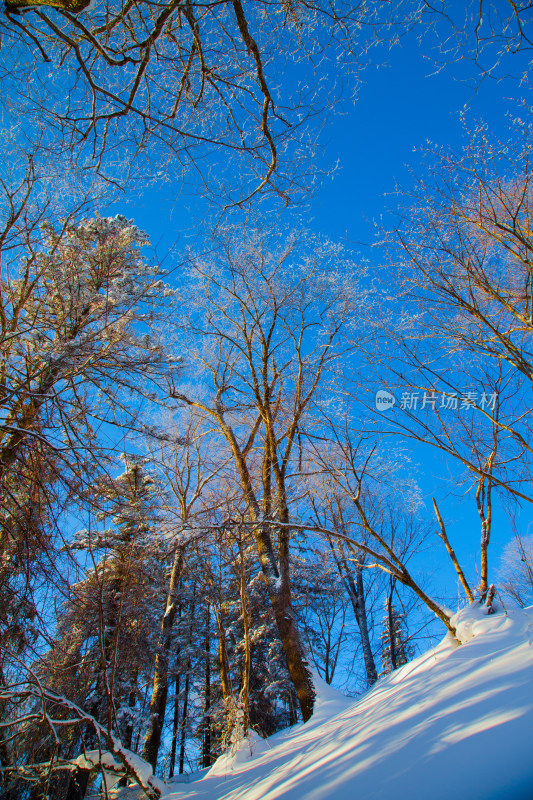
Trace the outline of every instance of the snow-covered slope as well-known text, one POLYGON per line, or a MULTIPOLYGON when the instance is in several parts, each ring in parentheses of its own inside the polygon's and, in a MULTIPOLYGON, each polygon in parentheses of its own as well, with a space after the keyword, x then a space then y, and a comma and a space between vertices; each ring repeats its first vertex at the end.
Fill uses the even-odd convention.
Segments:
POLYGON ((455 622, 462 645, 457 648, 449 639, 379 682, 358 701, 348 700, 323 683, 319 685, 319 699, 313 719, 261 742, 251 755, 247 744, 232 758, 224 755, 198 780, 170 787, 164 800, 342 800, 370 799, 429 800, 533 800, 533 609, 486 615, 486 609, 476 604, 456 614, 455 622))

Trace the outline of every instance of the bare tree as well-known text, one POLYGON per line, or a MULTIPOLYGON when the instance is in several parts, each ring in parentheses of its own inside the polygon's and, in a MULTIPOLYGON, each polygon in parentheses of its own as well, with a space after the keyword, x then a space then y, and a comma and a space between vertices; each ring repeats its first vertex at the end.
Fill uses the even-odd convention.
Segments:
POLYGON ((338 266, 342 255, 336 248, 304 248, 295 236, 284 242, 274 235, 262 237, 248 231, 235 230, 222 240, 219 253, 209 262, 198 260, 193 263, 190 295, 181 302, 191 310, 187 332, 189 357, 195 365, 196 388, 173 389, 172 396, 205 413, 230 451, 249 521, 254 531, 260 561, 289 668, 299 699, 304 719, 310 718, 315 694, 291 603, 290 548, 292 473, 298 469, 298 455, 303 430, 312 423, 312 411, 331 369, 348 346, 341 337, 349 318, 356 325, 356 299, 361 297, 346 265, 338 266))
MULTIPOLYGON (((347 553, 348 548, 343 539, 326 534, 327 542, 337 571, 344 586, 353 610, 359 631, 368 687, 374 684, 378 676, 371 644, 371 635, 367 611, 367 589, 363 575, 365 569, 366 553, 362 550, 347 553)), ((318 526, 325 529, 330 528, 345 538, 350 538, 356 511, 350 498, 339 485, 337 479, 331 475, 331 469, 335 470, 324 449, 315 454, 314 462, 319 466, 318 475, 312 476, 309 496, 314 520, 318 526)))
MULTIPOLYGON (((420 181, 411 198, 412 204, 396 231, 396 242, 401 248, 390 252, 393 262, 402 264, 408 299, 415 304, 410 330, 404 325, 403 357, 422 387, 445 392, 459 389, 459 401, 476 408, 476 419, 485 421, 513 442, 524 463, 531 453, 529 415, 533 377, 533 356, 531 350, 533 323, 531 216, 532 212, 530 147, 528 130, 519 130, 510 142, 491 142, 483 129, 472 134, 468 147, 459 155, 441 154, 432 168, 432 181, 420 181), (454 370, 472 382, 477 378, 479 389, 467 397, 464 391, 471 386, 458 387, 452 376, 454 370), (499 404, 487 400, 493 394, 499 395, 499 404), (429 347, 438 358, 427 359, 429 347), (423 342, 416 334, 424 330, 423 342), (505 398, 510 409, 502 407, 505 398)), ((436 406, 443 408, 440 396, 436 406)))
POLYGON ((69 221, 61 231, 45 226, 43 242, 28 241, 28 251, 8 251, 1 284, 0 307, 2 350, 1 387, 0 481, 4 479, 17 460, 24 444, 32 439, 42 440, 60 458, 63 453, 75 452, 81 438, 79 431, 84 423, 91 439, 89 417, 104 416, 106 399, 115 411, 108 421, 121 418, 120 390, 135 389, 134 373, 142 373, 149 382, 163 366, 164 361, 155 341, 141 334, 140 327, 149 317, 151 304, 161 302, 165 287, 157 280, 159 269, 146 265, 138 249, 146 242, 146 237, 129 221, 122 217, 111 219, 98 218, 73 224, 69 221), (99 391, 100 412, 89 405, 99 391), (66 437, 67 448, 61 447, 60 434, 66 437))
MULTIPOLYGON (((455 631, 450 621, 450 613, 424 588, 423 581, 412 572, 408 565, 410 559, 420 548, 428 536, 428 529, 415 518, 418 499, 416 487, 410 479, 402 481, 397 474, 397 467, 387 455, 379 452, 378 447, 367 435, 354 434, 345 419, 343 426, 330 423, 328 434, 332 445, 328 448, 313 448, 313 458, 331 487, 332 504, 323 511, 318 500, 313 510, 315 519, 308 524, 294 525, 299 529, 317 532, 336 543, 338 548, 345 547, 350 553, 350 559, 357 567, 378 568, 415 594, 421 602, 431 610, 454 636, 455 631), (363 560, 361 553, 370 558, 363 560)), ((372 662, 367 658, 367 676, 372 677, 372 662)))
POLYGON ((225 464, 211 461, 200 418, 192 413, 180 433, 181 441, 161 447, 157 459, 168 486, 167 528, 169 536, 174 543, 173 547, 174 553, 171 569, 165 611, 161 621, 160 640, 155 661, 152 694, 150 704, 150 717, 143 748, 143 757, 156 769, 165 716, 169 684, 169 662, 173 640, 173 629, 180 602, 179 587, 186 561, 186 552, 191 536, 190 525, 197 528, 200 524, 208 488, 225 464))
MULTIPOLYGON (((529 130, 517 126, 509 142, 492 141, 483 128, 473 132, 462 154, 433 153, 432 172, 409 193, 396 231, 388 239, 390 262, 399 268, 398 296, 390 298, 390 315, 381 323, 390 354, 375 359, 375 386, 388 387, 396 396, 395 407, 371 412, 380 429, 428 445, 441 452, 454 467, 454 481, 474 497, 481 524, 480 596, 485 597, 488 590, 488 554, 494 503, 506 494, 518 501, 533 502, 530 489, 532 473, 531 420, 533 389, 531 262, 531 176, 529 130)), ((472 593, 458 574, 468 597, 472 593)))
POLYGON ((514 537, 505 547, 501 559, 499 571, 501 590, 520 606, 524 607, 531 604, 533 596, 533 539, 531 535, 523 535, 516 531, 514 537))
POLYGON ((392 13, 387 4, 372 2, 318 2, 215 0, 209 2, 133 0, 125 5, 107 0, 88 5, 84 0, 47 0, 32 4, 24 0, 9 1, 1 21, 5 55, 3 75, 16 114, 29 115, 28 130, 46 130, 46 146, 73 153, 74 160, 123 185, 135 164, 144 179, 173 177, 191 164, 203 187, 216 195, 226 185, 226 202, 240 204, 260 192, 274 192, 287 201, 291 194, 311 189, 314 181, 310 163, 316 136, 307 124, 331 105, 339 94, 334 85, 358 69, 372 28, 392 13), (223 151, 216 170, 203 162, 205 154, 223 151), (341 75, 336 74, 338 58, 343 66, 341 75), (323 81, 324 70, 328 75, 327 87, 323 81), (278 75, 286 75, 280 85, 278 75))
POLYGON ((493 3, 489 0, 469 1, 457 5, 450 2, 432 3, 425 0, 421 6, 422 17, 436 34, 439 44, 434 55, 435 60, 441 68, 450 63, 461 59, 470 60, 474 66, 473 77, 480 82, 484 79, 501 79, 511 75, 518 79, 527 80, 531 69, 531 53, 533 42, 533 32, 531 28, 529 0, 507 0, 501 3, 493 3))
POLYGON ((297 574, 296 581, 298 592, 298 610, 305 623, 305 631, 311 658, 318 673, 326 683, 331 684, 337 672, 341 672, 347 653, 352 654, 352 648, 346 647, 350 639, 349 624, 349 606, 352 598, 348 597, 343 584, 345 573, 340 570, 335 558, 329 558, 320 543, 315 549, 307 549, 304 563, 297 566, 294 570, 297 574))

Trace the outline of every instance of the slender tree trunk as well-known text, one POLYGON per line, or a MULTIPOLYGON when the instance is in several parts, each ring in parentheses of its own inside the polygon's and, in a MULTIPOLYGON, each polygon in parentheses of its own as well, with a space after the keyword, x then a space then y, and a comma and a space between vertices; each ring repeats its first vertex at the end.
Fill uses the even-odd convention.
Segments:
POLYGON ((362 575, 362 570, 360 567, 356 569, 356 581, 354 582, 352 575, 348 570, 346 574, 346 581, 349 588, 349 594, 352 605, 360 633, 364 661, 368 685, 371 686, 377 681, 377 672, 370 642, 367 619, 363 580, 362 575))
POLYGON ((455 553, 454 549, 452 548, 447 535, 443 520, 437 505, 435 498, 432 498, 435 512, 439 524, 440 532, 438 535, 442 540, 451 559, 459 579, 470 603, 474 602, 474 596, 469 585, 455 553))
POLYGON ((225 703, 231 700, 232 696, 231 682, 229 672, 229 663, 227 651, 224 627, 221 608, 215 609, 215 615, 217 626, 219 645, 219 673, 223 699, 225 703))
MULTIPOLYGON (((124 745, 128 750, 132 749, 134 726, 130 718, 127 724, 124 736, 124 745)), ((135 707, 136 697, 137 697, 135 688, 132 688, 129 695, 128 702, 128 706, 131 710, 135 707)), ((123 787, 127 786, 128 782, 128 776, 123 776, 118 783, 118 786, 123 787)), ((134 687, 137 682, 137 673, 135 673, 133 679, 134 687)))
POLYGON ((370 642, 363 581, 363 571, 360 566, 356 568, 356 593, 355 597, 356 607, 355 612, 358 625, 360 632, 365 667, 369 686, 373 685, 377 679, 377 672, 370 642))
POLYGON ((359 629, 368 685, 372 686, 377 680, 378 676, 369 636, 362 567, 358 564, 355 569, 355 582, 346 558, 342 542, 337 543, 337 550, 330 537, 327 538, 340 576, 345 585, 359 629))
POLYGON ((178 733, 179 729, 179 719, 180 703, 179 699, 180 689, 180 675, 178 672, 175 677, 175 694, 174 703, 173 726, 169 771, 169 779, 173 778, 174 774, 176 758, 178 733))
MULTIPOLYGON (((188 706, 190 687, 191 660, 189 655, 186 668, 184 694, 182 706, 182 717, 180 729, 180 746, 179 773, 183 775, 184 769, 186 736, 187 732, 188 706)), ((196 603, 196 594, 195 596, 196 587, 194 587, 193 601, 190 611, 190 616, 191 622, 189 629, 187 647, 189 653, 192 644, 193 632, 193 622, 196 603)))
POLYGON ((476 502, 481 523, 481 564, 479 589, 481 602, 485 601, 488 589, 488 546, 490 542, 492 515, 492 505, 491 501, 492 485, 490 473, 485 486, 485 475, 478 482, 478 486, 476 494, 476 502))
POLYGON ((188 704, 190 685, 190 661, 188 664, 186 677, 182 710, 182 716, 180 736, 180 749, 179 772, 182 775, 184 771, 185 751, 186 734, 187 724, 188 704))
POLYGON ((165 613, 161 625, 160 643, 156 656, 152 695, 150 706, 150 721, 144 743, 142 755, 144 759, 150 763, 155 774, 165 716, 168 693, 168 677, 170 652, 172 641, 172 630, 178 607, 177 592, 183 568, 184 548, 177 548, 174 558, 165 613))
POLYGON ((242 674, 240 694, 240 703, 242 710, 243 717, 242 721, 244 734, 248 736, 249 724, 249 694, 251 659, 250 610, 247 591, 245 566, 243 550, 241 545, 239 545, 241 574, 240 575, 240 590, 241 608, 243 617, 244 639, 244 662, 242 674))
MULTIPOLYGON (((127 724, 124 739, 124 744, 127 749, 131 750, 133 738, 133 734, 134 728, 133 723, 130 718, 127 724)), ((136 671, 133 677, 133 686, 130 691, 128 702, 128 706, 132 711, 134 709, 137 697, 135 686, 136 686, 138 676, 136 671)))
MULTIPOLYGON (((258 502, 245 458, 232 429, 227 425, 220 410, 217 417, 221 429, 230 444, 235 460, 244 497, 251 520, 257 523, 254 528, 259 560, 266 584, 278 632, 287 660, 287 665, 299 702, 303 720, 307 721, 312 715, 315 698, 315 693, 311 672, 307 663, 306 654, 291 603, 289 565, 289 529, 284 527, 276 531, 279 543, 278 550, 280 566, 278 570, 272 537, 273 533, 271 525, 258 523, 264 514, 258 502)), ((272 446, 265 456, 266 463, 263 464, 264 484, 267 495, 264 499, 265 510, 272 506, 271 500, 270 466, 275 460, 271 459, 272 446)), ((276 475, 281 522, 285 523, 289 521, 286 501, 284 499, 284 484, 278 468, 276 475)))
POLYGON ((205 658, 204 708, 203 733, 202 760, 202 767, 205 768, 211 766, 211 717, 210 713, 211 703, 211 664, 210 641, 210 608, 208 604, 206 612, 205 658))
MULTIPOLYGON (((89 713, 100 723, 107 726, 110 733, 112 732, 114 719, 113 694, 109 679, 116 651, 116 641, 118 633, 120 596, 123 588, 120 577, 115 576, 101 597, 99 613, 99 636, 100 662, 96 682, 95 697, 89 708, 89 713)), ((89 748, 97 747, 97 739, 96 732, 91 729, 88 734, 87 741, 89 748)))
POLYGON ((291 690, 289 697, 289 721, 291 726, 297 725, 298 721, 298 717, 297 708, 298 704, 297 697, 294 691, 291 690))
POLYGON ((396 641, 394 626, 394 620, 392 598, 394 589, 394 585, 391 581, 391 589, 386 601, 386 606, 388 623, 389 646, 391 667, 393 671, 397 668, 396 641))

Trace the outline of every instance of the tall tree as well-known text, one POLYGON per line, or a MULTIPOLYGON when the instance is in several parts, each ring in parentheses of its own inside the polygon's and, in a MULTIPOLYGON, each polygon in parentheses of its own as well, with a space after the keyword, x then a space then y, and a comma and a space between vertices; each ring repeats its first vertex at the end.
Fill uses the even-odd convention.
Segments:
POLYGON ((343 338, 345 324, 358 325, 357 302, 363 298, 353 277, 355 269, 345 262, 339 249, 328 246, 305 247, 300 237, 293 236, 283 243, 277 235, 261 235, 249 231, 231 230, 221 238, 217 255, 208 263, 200 259, 193 261, 189 296, 181 302, 191 309, 187 327, 188 352, 197 374, 198 388, 196 394, 173 389, 173 397, 205 413, 230 451, 246 509, 247 519, 256 539, 257 551, 286 658, 304 719, 311 717, 314 699, 313 684, 291 601, 290 551, 291 489, 297 469, 302 434, 313 421, 313 408, 341 354, 350 347, 343 338))
POLYGON ((161 472, 167 483, 168 494, 167 509, 168 525, 174 545, 165 610, 160 623, 160 637, 156 656, 150 705, 150 717, 143 748, 143 755, 155 771, 158 757, 166 711, 170 675, 169 668, 171 653, 174 642, 174 627, 181 601, 179 588, 186 564, 187 551, 191 536, 191 527, 197 527, 201 522, 205 496, 214 480, 224 465, 224 458, 219 462, 213 459, 198 415, 192 414, 183 420, 179 437, 171 435, 171 443, 160 446, 157 458, 161 472))
POLYGON ((386 674, 406 664, 413 657, 414 649, 409 640, 405 614, 399 612, 393 601, 395 582, 390 580, 390 590, 385 601, 385 614, 382 625, 381 646, 382 674, 386 674))
POLYGON ((391 261, 398 267, 404 289, 397 312, 401 319, 391 319, 387 334, 392 349, 401 356, 385 372, 392 381, 412 390, 399 397, 398 409, 388 419, 405 434, 432 445, 462 464, 485 490, 497 489, 533 503, 530 487, 532 458, 530 411, 533 403, 533 357, 531 347, 533 319, 531 223, 533 210, 529 131, 516 128, 508 142, 492 141, 483 129, 473 132, 463 152, 434 154, 431 180, 420 180, 409 195, 396 231, 389 237, 391 261))
POLYGON ((71 600, 64 604, 58 620, 58 640, 47 659, 46 674, 49 684, 86 708, 88 712, 111 732, 119 734, 131 746, 136 713, 141 696, 140 686, 150 677, 155 643, 154 626, 160 612, 159 588, 163 579, 161 560, 164 550, 157 526, 158 512, 154 478, 148 474, 139 457, 125 456, 125 470, 121 475, 100 480, 94 488, 96 502, 100 505, 99 517, 104 521, 110 519, 113 526, 103 529, 99 526, 78 532, 70 548, 82 551, 89 562, 93 561, 84 578, 73 587, 71 600), (56 677, 64 673, 59 685, 56 677))
POLYGON ((34 438, 44 442, 52 453, 66 465, 76 454, 82 441, 97 442, 91 423, 108 413, 108 421, 119 420, 121 411, 129 415, 128 422, 133 425, 135 417, 120 401, 126 391, 141 391, 137 378, 141 373, 148 393, 151 381, 168 365, 154 339, 142 328, 164 296, 165 288, 159 280, 159 269, 146 263, 139 250, 148 240, 130 221, 118 216, 67 224, 62 231, 46 226, 43 242, 29 242, 29 250, 8 251, 0 288, 0 316, 2 351, 1 381, 0 482, 4 480, 19 458, 24 444, 34 438))

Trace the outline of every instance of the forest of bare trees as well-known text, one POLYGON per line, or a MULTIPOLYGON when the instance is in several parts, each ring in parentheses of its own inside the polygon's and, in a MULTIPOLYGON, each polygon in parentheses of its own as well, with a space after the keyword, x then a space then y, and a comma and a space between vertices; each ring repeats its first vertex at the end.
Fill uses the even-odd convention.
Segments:
POLYGON ((328 168, 315 162, 321 125, 347 89, 351 96, 367 59, 412 29, 437 37, 436 64, 468 57, 487 81, 516 58, 518 79, 529 80, 527 5, 485 3, 438 9, 425 4, 272 2, 45 2, 5 3, 1 18, 3 119, 0 240, 0 800, 79 800, 134 783, 150 798, 160 798, 164 781, 205 768, 245 738, 264 737, 313 716, 316 676, 355 697, 445 633, 454 637, 451 606, 475 602, 491 608, 497 591, 505 602, 527 605, 533 598, 533 549, 526 529, 532 496, 533 269, 531 145, 527 103, 504 143, 480 123, 460 152, 431 151, 431 168, 402 193, 394 222, 378 231, 379 271, 349 248, 329 241, 279 209, 314 192, 328 168), (190 245, 160 260, 135 221, 105 209, 118 198, 186 179, 217 208, 216 222, 190 245), (440 495, 430 496, 415 462, 434 452, 449 480, 440 495), (453 521, 457 493, 478 521, 458 542, 453 521), (489 547, 496 520, 507 519, 509 541, 498 562, 489 547), (379 391, 394 405, 375 404, 379 391))

